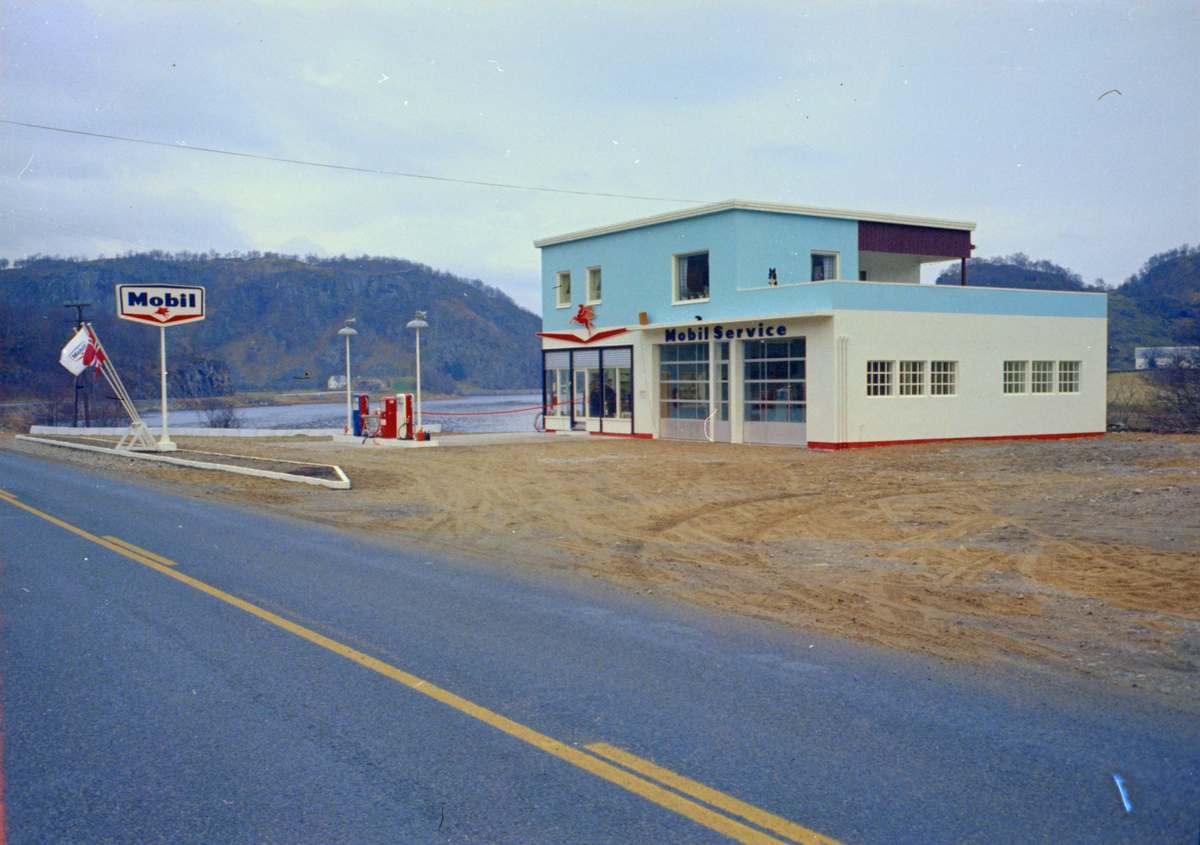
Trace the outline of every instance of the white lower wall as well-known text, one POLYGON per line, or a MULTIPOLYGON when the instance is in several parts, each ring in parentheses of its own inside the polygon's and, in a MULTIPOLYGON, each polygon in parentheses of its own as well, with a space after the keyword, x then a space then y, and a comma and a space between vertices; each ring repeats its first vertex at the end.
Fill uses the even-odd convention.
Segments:
POLYGON ((845 338, 845 396, 839 398, 836 359, 830 367, 809 366, 809 443, 849 444, 911 440, 1101 433, 1106 429, 1107 327, 1106 319, 852 311, 837 311, 833 317, 828 358, 837 359, 837 337, 845 338), (1003 393, 1003 361, 1067 360, 1082 361, 1080 393, 1058 394, 1056 369, 1054 394, 1031 394, 1003 393), (956 395, 950 396, 929 395, 929 363, 934 360, 957 361, 956 395), (868 396, 866 388, 867 361, 894 360, 892 396, 868 396), (900 360, 925 360, 925 389, 921 396, 898 396, 900 360))

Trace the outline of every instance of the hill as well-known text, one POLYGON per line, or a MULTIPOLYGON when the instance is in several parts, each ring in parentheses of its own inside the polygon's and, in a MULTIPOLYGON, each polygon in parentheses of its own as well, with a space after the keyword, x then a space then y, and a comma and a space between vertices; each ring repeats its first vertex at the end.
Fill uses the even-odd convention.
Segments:
MULTIPOLYGON (((1169 346, 1200 345, 1200 247, 1185 246, 1150 257, 1139 272, 1114 289, 1109 289, 1109 369, 1130 371, 1134 366, 1134 348, 1140 346, 1169 346)), ((1021 253, 1011 256, 968 260, 968 285, 1045 290, 1084 291, 1105 291, 1101 282, 1091 286, 1085 284, 1079 275, 1050 261, 1032 261, 1021 253)), ((937 284, 959 284, 958 267, 951 267, 938 277, 937 284)))
MULTIPOLYGON (((1031 261, 1023 252, 1005 257, 983 258, 969 258, 967 264, 967 285, 1042 290, 1086 291, 1097 289, 1086 286, 1078 274, 1047 260, 1031 261)), ((961 283, 961 272, 957 264, 945 270, 937 277, 936 284, 957 285, 961 283)))
POLYGON ((69 377, 58 363, 59 351, 72 332, 74 309, 64 309, 63 302, 80 299, 95 304, 87 312, 133 395, 154 396, 157 392, 157 333, 150 327, 116 319, 114 286, 121 283, 205 285, 207 292, 207 320, 168 329, 168 364, 177 394, 203 396, 257 389, 324 389, 329 376, 345 373, 343 340, 336 335, 347 317, 356 317, 358 336, 351 341, 353 374, 393 379, 414 375, 414 333, 405 327, 416 309, 427 311, 430 328, 422 333, 422 380, 426 389, 439 392, 527 388, 540 386, 539 317, 519 306, 497 289, 402 259, 376 257, 308 259, 268 254, 229 255, 151 252, 95 261, 34 256, 0 272, 0 391, 9 396, 51 395, 69 387, 69 377))

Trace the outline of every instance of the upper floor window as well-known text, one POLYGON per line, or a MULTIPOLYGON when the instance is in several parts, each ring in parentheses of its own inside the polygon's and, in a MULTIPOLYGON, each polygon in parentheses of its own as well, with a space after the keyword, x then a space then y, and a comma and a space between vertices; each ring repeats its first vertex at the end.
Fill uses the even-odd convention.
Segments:
POLYGON ((709 298, 709 260, 708 251, 674 256, 675 266, 674 301, 678 303, 696 300, 705 300, 709 298))
POLYGON ((571 306, 571 275, 569 271, 562 271, 557 273, 556 296, 556 305, 559 309, 571 306))
POLYGON ((834 280, 838 278, 838 252, 812 252, 812 268, 811 281, 834 280))
POLYGON ((588 304, 598 304, 601 300, 601 267, 592 267, 587 269, 586 298, 588 304))

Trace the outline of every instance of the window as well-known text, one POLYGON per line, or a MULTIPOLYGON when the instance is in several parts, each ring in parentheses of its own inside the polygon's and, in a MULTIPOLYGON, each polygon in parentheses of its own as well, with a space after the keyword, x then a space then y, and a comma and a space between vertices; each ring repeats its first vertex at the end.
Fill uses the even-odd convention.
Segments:
POLYGON ((838 253, 830 253, 812 252, 812 281, 834 280, 838 278, 838 253))
POLYGON ((706 419, 711 412, 709 405, 709 343, 704 343, 660 345, 660 413, 662 418, 683 419, 706 419))
POLYGON ((916 396, 924 395, 924 377, 925 361, 901 361, 899 372, 899 395, 916 396))
POLYGON ((707 251, 691 254, 675 256, 675 274, 674 301, 678 303, 695 300, 704 300, 709 298, 709 264, 707 251))
POLYGON ((930 394, 935 396, 956 395, 956 379, 957 361, 931 361, 930 366, 930 394))
POLYGON ((867 396, 891 396, 893 391, 893 361, 867 361, 867 396))
POLYGON ((1032 361, 1031 366, 1031 393, 1038 394, 1046 394, 1053 393, 1054 361, 1032 361))
POLYGON ((570 306, 571 302, 571 275, 569 271, 557 272, 556 297, 556 306, 559 308, 565 308, 570 306))
POLYGON ((544 354, 545 385, 547 406, 546 415, 554 417, 570 416, 570 351, 551 351, 544 354))
POLYGON ((718 377, 720 396, 720 407, 719 420, 724 421, 729 421, 729 367, 730 343, 726 341, 716 343, 718 377))
POLYGON ((601 300, 601 267, 592 267, 587 269, 586 295, 588 304, 598 304, 601 300))
POLYGON ((1059 361, 1058 366, 1058 393, 1080 393, 1080 383, 1081 361, 1059 361))
POLYGON ((1004 361, 1003 366, 1003 393, 1008 394, 1022 394, 1026 392, 1026 361, 1004 361))
POLYGON ((632 419, 632 350, 628 346, 572 351, 572 365, 574 373, 574 415, 575 419, 632 419))
POLYGON ((748 422, 779 422, 806 423, 806 338, 794 338, 787 340, 744 341, 744 419, 748 422))

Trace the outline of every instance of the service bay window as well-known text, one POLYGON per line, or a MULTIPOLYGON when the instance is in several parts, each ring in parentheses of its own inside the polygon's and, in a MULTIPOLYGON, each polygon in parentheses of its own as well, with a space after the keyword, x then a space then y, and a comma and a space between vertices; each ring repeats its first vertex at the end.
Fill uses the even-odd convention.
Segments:
POLYGON ((1054 392, 1054 361, 1031 361, 1031 394, 1049 394, 1054 392))
POLYGON ((556 307, 561 308, 568 308, 571 304, 571 275, 569 271, 557 272, 556 295, 556 307))
POLYGON ((936 396, 956 395, 957 361, 930 361, 930 394, 936 396))
POLYGON ((710 414, 709 343, 663 344, 660 349, 660 418, 681 419, 706 419, 710 414))
POLYGON ((1058 393, 1080 393, 1080 381, 1081 361, 1058 361, 1058 393))
POLYGON ((794 338, 789 340, 744 341, 744 419, 748 422, 781 422, 806 423, 806 338, 794 338))
POLYGON ((599 304, 601 301, 601 267, 592 267, 587 269, 586 296, 588 304, 599 304))
POLYGON ((919 396, 924 394, 924 377, 925 361, 899 361, 899 394, 903 396, 919 396))
POLYGON ((1024 394, 1026 390, 1026 361, 1003 361, 1003 394, 1024 394))
POLYGON ((816 281, 836 280, 838 276, 838 253, 832 252, 813 252, 811 256, 811 265, 812 269, 811 280, 816 281))
POLYGON ((570 352, 566 351, 545 352, 544 359, 546 400, 547 404, 546 416, 559 417, 570 417, 570 396, 571 392, 570 365, 570 352))
POLYGON ((867 361, 867 396, 891 396, 893 392, 893 361, 867 361))
POLYGON ((675 278, 673 294, 674 302, 679 303, 698 300, 707 300, 709 296, 709 258, 708 251, 674 256, 675 268, 675 278))

